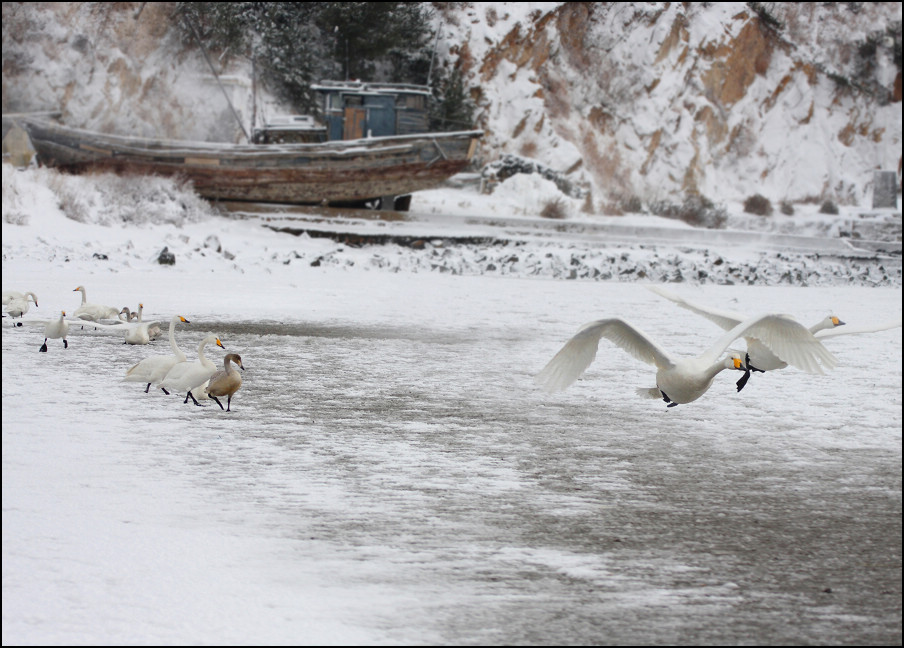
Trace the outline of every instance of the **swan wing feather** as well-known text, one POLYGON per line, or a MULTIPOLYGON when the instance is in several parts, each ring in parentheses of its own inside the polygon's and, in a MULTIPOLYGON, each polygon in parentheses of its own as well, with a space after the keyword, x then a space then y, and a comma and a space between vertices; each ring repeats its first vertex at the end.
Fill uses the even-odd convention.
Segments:
POLYGON ((745 320, 721 336, 700 358, 708 362, 715 362, 726 350, 732 342, 739 338, 755 338, 764 344, 778 357, 785 362, 809 373, 823 374, 823 367, 834 368, 837 363, 836 359, 809 330, 789 315, 775 314, 762 314, 745 320))
POLYGON ((744 315, 731 311, 717 309, 695 303, 685 299, 657 285, 649 285, 647 288, 658 295, 675 303, 681 307, 691 311, 708 319, 725 330, 730 330, 746 319, 744 315))
POLYGON ((617 345, 637 359, 660 368, 672 366, 673 362, 669 355, 638 328, 620 318, 611 318, 592 322, 583 326, 576 335, 572 337, 535 377, 535 382, 549 391, 556 391, 565 389, 580 377, 593 361, 596 356, 600 339, 604 337, 617 345))

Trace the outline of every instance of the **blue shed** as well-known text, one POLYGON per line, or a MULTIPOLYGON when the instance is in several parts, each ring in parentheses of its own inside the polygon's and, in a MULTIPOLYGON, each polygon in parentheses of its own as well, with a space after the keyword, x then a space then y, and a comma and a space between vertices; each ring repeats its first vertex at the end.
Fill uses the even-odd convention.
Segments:
POLYGON ((428 106, 433 94, 428 86, 404 84, 365 83, 358 81, 325 81, 311 87, 321 95, 322 116, 327 125, 327 136, 329 140, 357 139, 362 138, 428 132, 428 106))

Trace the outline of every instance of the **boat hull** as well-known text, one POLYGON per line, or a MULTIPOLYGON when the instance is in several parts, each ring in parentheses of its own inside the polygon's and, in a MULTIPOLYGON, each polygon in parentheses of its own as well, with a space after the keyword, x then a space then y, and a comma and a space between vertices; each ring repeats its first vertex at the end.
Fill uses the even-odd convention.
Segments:
POLYGON ((449 177, 464 170, 474 155, 481 131, 430 133, 317 143, 240 145, 124 137, 65 127, 42 120, 24 119, 20 123, 28 133, 41 164, 73 173, 107 171, 123 174, 178 176, 190 181, 199 195, 212 200, 248 201, 303 204, 326 204, 349 203, 405 194, 434 187, 449 177))

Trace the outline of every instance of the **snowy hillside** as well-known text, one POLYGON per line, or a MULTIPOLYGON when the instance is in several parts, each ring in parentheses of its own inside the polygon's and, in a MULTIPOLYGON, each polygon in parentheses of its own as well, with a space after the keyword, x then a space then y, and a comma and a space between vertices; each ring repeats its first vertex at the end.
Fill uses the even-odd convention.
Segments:
MULTIPOLYGON (((617 214, 700 196, 717 203, 762 194, 773 202, 816 203, 829 198, 840 204, 870 206, 874 170, 901 171, 901 3, 486 3, 434 3, 439 35, 437 65, 463 70, 476 106, 477 123, 487 134, 477 161, 488 164, 508 152, 535 159, 590 190, 585 207, 589 213, 617 214)), ((3 3, 3 112, 58 109, 68 125, 143 135, 238 141, 242 134, 199 51, 183 46, 172 31, 174 3, 3 3)), ((244 123, 252 116, 249 61, 226 56, 215 62, 244 123)), ((265 101, 257 106, 257 116, 293 110, 265 101)))
POLYGON ((446 54, 469 70, 482 124, 489 134, 487 151, 519 153, 584 178, 593 187, 598 206, 611 212, 634 197, 647 204, 696 192, 716 201, 762 194, 774 201, 830 198, 848 204, 869 204, 873 169, 901 170, 901 84, 899 39, 897 68, 893 62, 894 44, 887 33, 896 21, 900 40, 901 3, 768 3, 780 25, 767 24, 745 3, 471 3, 443 14, 446 54), (880 41, 868 59, 859 58, 864 43, 880 41))

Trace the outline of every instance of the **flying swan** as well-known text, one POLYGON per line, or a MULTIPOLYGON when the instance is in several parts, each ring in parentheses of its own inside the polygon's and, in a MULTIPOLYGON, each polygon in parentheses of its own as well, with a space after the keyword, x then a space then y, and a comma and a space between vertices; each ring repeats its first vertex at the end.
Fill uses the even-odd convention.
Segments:
POLYGON ((191 362, 183 362, 175 364, 168 372, 159 385, 166 393, 170 390, 187 392, 184 403, 191 397, 195 405, 200 405, 192 394, 192 390, 201 386, 212 377, 217 370, 215 365, 205 357, 203 351, 207 343, 214 343, 220 347, 225 349, 217 335, 209 335, 202 339, 198 347, 198 360, 191 362))
MULTIPOLYGON (((747 369, 744 375, 737 381, 737 390, 741 391, 748 382, 751 372, 763 372, 786 368, 788 364, 771 351, 768 346, 754 336, 747 335, 745 339, 747 344, 745 362, 747 369)), ((687 300, 659 286, 651 285, 648 289, 682 307, 706 318, 726 330, 730 330, 746 318, 743 315, 735 312, 708 307, 687 300)), ((830 315, 808 328, 819 340, 840 335, 881 331, 901 326, 901 320, 867 327, 848 327, 836 330, 839 326, 846 326, 836 315, 830 315)))
POLYGON ((187 324, 191 322, 179 314, 171 319, 169 330, 169 340, 173 354, 152 356, 144 359, 127 370, 124 380, 132 382, 147 382, 145 393, 149 393, 150 384, 162 381, 173 366, 187 361, 186 356, 176 344, 174 334, 176 324, 180 322, 187 324))
POLYGON ((206 390, 209 397, 214 399, 223 410, 222 404, 217 397, 228 396, 226 411, 230 411, 231 402, 231 398, 242 385, 242 379, 241 374, 229 364, 233 362, 244 372, 242 360, 238 354, 231 353, 224 356, 224 369, 218 371, 211 377, 206 390))
POLYGON ((739 354, 733 352, 722 358, 731 342, 748 334, 761 339, 781 357, 791 364, 811 373, 823 373, 820 362, 827 367, 834 367, 837 361, 805 327, 789 316, 776 314, 767 314, 750 318, 729 330, 697 358, 677 358, 668 353, 637 327, 620 318, 601 319, 583 326, 536 376, 535 381, 549 391, 563 390, 579 378, 596 357, 600 340, 604 337, 622 348, 637 359, 657 367, 656 388, 637 391, 645 395, 662 398, 670 407, 691 402, 699 398, 708 390, 717 374, 726 369, 747 371, 739 354))

